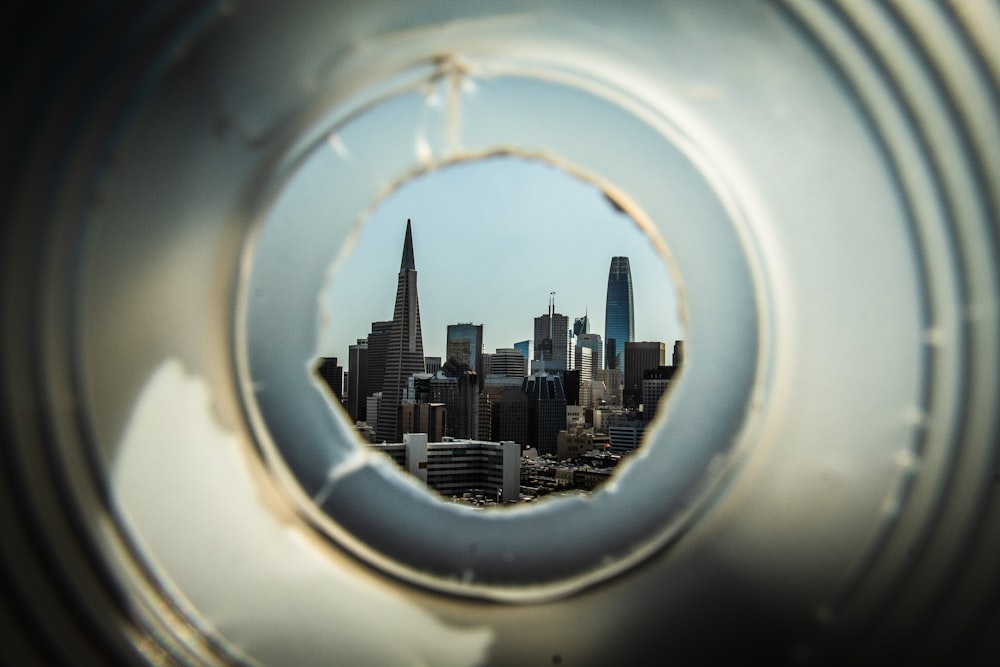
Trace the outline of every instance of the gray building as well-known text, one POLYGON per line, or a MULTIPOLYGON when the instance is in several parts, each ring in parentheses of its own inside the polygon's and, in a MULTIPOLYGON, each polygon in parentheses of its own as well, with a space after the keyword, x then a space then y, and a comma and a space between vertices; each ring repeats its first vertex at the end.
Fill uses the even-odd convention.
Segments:
POLYGON ((447 326, 446 354, 444 358, 444 362, 453 359, 465 364, 479 375, 483 373, 482 361, 483 333, 483 324, 476 325, 471 323, 460 323, 447 326))
POLYGON ((643 342, 626 342, 624 349, 624 373, 623 404, 629 407, 637 407, 642 401, 642 381, 644 372, 657 369, 665 364, 665 344, 661 342, 641 341, 643 342))
POLYGON ((339 403, 343 395, 343 368, 339 365, 336 357, 321 357, 316 367, 316 372, 336 398, 339 403))
POLYGON ((499 375, 509 377, 526 377, 528 362, 516 348, 498 348, 494 354, 483 354, 484 364, 484 371, 487 377, 491 375, 499 375))
POLYGON ((527 397, 527 446, 537 448, 539 454, 556 454, 558 433, 566 429, 567 423, 566 409, 567 403, 561 378, 557 375, 545 373, 537 373, 524 379, 522 388, 527 397))
POLYGON ((470 492, 478 492, 504 503, 517 502, 520 497, 520 445, 511 441, 495 442, 467 439, 444 438, 442 442, 428 442, 427 435, 406 433, 400 443, 373 445, 374 449, 390 456, 405 470, 444 496, 452 496, 470 492))
POLYGON ((603 368, 603 354, 602 339, 600 335, 595 333, 583 333, 576 336, 575 363, 576 361, 576 367, 580 367, 580 361, 581 349, 590 349, 591 365, 592 370, 590 375, 583 378, 586 379, 593 379, 595 372, 603 368))
POLYGON ((569 320, 568 316, 556 313, 554 306, 554 300, 550 299, 549 312, 534 319, 534 360, 542 362, 545 372, 554 373, 567 370, 572 368, 571 346, 572 342, 569 320))
POLYGON ((348 374, 347 407, 349 415, 354 422, 367 420, 367 398, 371 393, 368 388, 368 344, 367 339, 358 339, 356 344, 349 346, 348 363, 348 374))
POLYGON ((424 358, 417 289, 417 274, 413 252, 411 222, 407 220, 400 270, 397 277, 397 288, 394 312, 385 362, 385 370, 382 386, 382 399, 376 427, 379 440, 397 442, 401 440, 400 407, 408 379, 412 374, 425 372, 424 358))

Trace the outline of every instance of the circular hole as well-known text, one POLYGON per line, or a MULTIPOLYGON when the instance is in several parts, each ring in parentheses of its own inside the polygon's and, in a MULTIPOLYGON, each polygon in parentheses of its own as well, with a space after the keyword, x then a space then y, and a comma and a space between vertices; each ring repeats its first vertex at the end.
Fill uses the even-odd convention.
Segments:
MULTIPOLYGON (((667 264, 635 222, 594 186, 543 162, 512 157, 458 163, 405 182, 387 196, 334 264, 330 285, 320 300, 320 348, 327 351, 314 367, 330 398, 367 441, 447 498, 479 507, 533 501, 541 497, 593 491, 609 479, 619 463, 640 445, 679 366, 683 335, 678 298, 667 264), (504 441, 517 443, 517 454, 497 463, 492 453, 467 454, 467 447, 497 450, 504 441), (396 371, 389 343, 407 348, 406 362, 396 371), (399 281, 401 256, 415 272, 411 284, 399 281), (449 442, 462 441, 465 464, 449 453, 449 442), (410 288, 417 288, 403 311, 399 301, 410 288)), ((287 212, 275 210, 276 223, 287 212)))

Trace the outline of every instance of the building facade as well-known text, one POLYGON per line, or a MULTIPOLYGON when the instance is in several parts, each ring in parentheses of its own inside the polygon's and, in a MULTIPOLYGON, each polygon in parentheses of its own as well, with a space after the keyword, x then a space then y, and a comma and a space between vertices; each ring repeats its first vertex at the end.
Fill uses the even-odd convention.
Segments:
POLYGON ((576 368, 581 367, 580 357, 582 353, 581 350, 586 349, 590 350, 590 357, 591 371, 589 375, 585 374, 583 379, 593 379, 596 371, 604 368, 603 363, 603 358, 602 339, 600 335, 595 333, 583 333, 576 336, 576 368))
POLYGON ((542 363, 539 367, 548 373, 558 373, 572 368, 572 339, 569 320, 568 316, 556 313, 554 307, 554 301, 550 300, 549 311, 544 315, 534 318, 534 360, 542 363))
POLYGON ((316 372, 336 398, 339 403, 343 396, 343 368, 339 365, 336 357, 321 357, 316 367, 316 372))
POLYGON ((417 275, 413 250, 411 222, 407 221, 402 258, 397 280, 397 290, 388 348, 386 354, 384 379, 382 385, 382 399, 376 428, 379 440, 398 442, 402 439, 400 406, 407 382, 412 374, 425 372, 424 356, 417 290, 417 275))
POLYGON ((483 324, 475 325, 471 323, 460 323, 447 326, 446 354, 444 362, 454 359, 465 364, 478 374, 483 374, 482 362, 483 324))
POLYGON ((670 386, 675 373, 676 367, 672 366, 661 366, 653 370, 648 370, 643 373, 642 388, 642 416, 644 421, 651 421, 658 414, 662 401, 670 386))
MULTIPOLYGON (((382 392, 385 373, 385 366, 392 326, 392 321, 371 322, 371 330, 367 337, 368 352, 367 357, 367 377, 365 398, 382 392)), ((366 421, 374 426, 377 422, 377 414, 366 410, 366 421)))
POLYGON ((388 455, 405 470, 444 496, 454 496, 469 492, 482 492, 502 503, 518 502, 520 496, 520 448, 517 443, 509 441, 495 442, 467 439, 445 438, 441 443, 428 442, 427 435, 406 433, 400 443, 375 445, 374 449, 388 455))
POLYGON ((525 357, 517 350, 513 348, 498 348, 494 354, 484 355, 484 366, 487 376, 492 375, 498 375, 508 377, 525 377, 527 374, 527 369, 528 363, 525 357))
POLYGON ((522 388, 527 398, 527 446, 536 448, 540 454, 556 454, 558 433, 566 429, 567 419, 566 407, 567 403, 561 378, 556 374, 538 373, 524 379, 522 388))
POLYGON ((655 370, 665 364, 665 344, 661 342, 643 341, 633 341, 625 344, 624 355, 624 373, 623 404, 628 407, 638 408, 642 401, 642 386, 643 374, 647 371, 655 370))
POLYGON ((353 422, 366 421, 367 417, 367 408, 366 401, 370 393, 368 389, 368 346, 367 339, 357 339, 357 343, 349 346, 348 355, 348 370, 347 409, 353 422))
POLYGON ((606 300, 605 329, 605 340, 609 342, 614 339, 614 349, 609 344, 605 361, 606 368, 621 368, 625 343, 633 341, 635 336, 633 290, 629 261, 628 257, 617 256, 612 258, 609 273, 606 300))

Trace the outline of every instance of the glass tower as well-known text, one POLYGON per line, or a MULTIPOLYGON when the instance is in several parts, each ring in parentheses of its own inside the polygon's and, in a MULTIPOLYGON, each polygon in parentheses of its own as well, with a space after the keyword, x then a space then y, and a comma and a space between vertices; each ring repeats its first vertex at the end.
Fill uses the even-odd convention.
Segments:
POLYGON ((624 343, 634 340, 634 323, 633 292, 629 261, 628 257, 612 257, 609 274, 606 301, 605 328, 605 340, 610 344, 605 360, 606 368, 623 368, 624 343), (613 338, 615 343, 613 359, 610 342, 613 338))

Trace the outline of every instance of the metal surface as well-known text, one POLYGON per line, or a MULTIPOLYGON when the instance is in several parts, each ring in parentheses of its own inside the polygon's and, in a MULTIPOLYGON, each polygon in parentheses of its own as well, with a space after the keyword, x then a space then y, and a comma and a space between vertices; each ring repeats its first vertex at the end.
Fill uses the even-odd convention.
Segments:
POLYGON ((619 7, 600 4, 228 4, 99 9, 69 6, 46 17, 15 13, 4 25, 24 27, 4 109, 3 388, 1 656, 12 664, 605 664, 719 658, 781 662, 996 662, 1000 547, 998 492, 998 212, 1000 208, 1000 11, 995 3, 666 2, 619 7), (604 190, 656 244, 684 289, 685 373, 640 461, 593 498, 489 515, 449 509, 363 453, 308 379, 327 264, 380 199, 406 180, 448 164, 498 154, 548 161, 604 190), (277 229, 267 216, 324 155, 339 205, 326 237, 314 243, 310 223, 277 229), (329 138, 385 142, 363 166, 338 160, 329 138), (425 96, 438 85, 448 100, 440 119, 423 115, 425 96))

